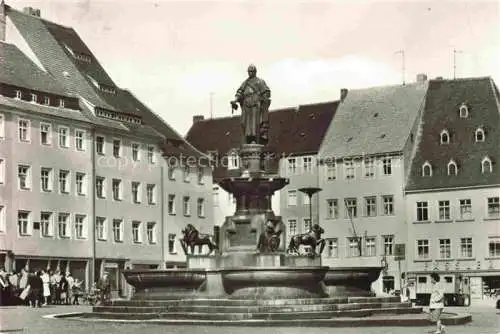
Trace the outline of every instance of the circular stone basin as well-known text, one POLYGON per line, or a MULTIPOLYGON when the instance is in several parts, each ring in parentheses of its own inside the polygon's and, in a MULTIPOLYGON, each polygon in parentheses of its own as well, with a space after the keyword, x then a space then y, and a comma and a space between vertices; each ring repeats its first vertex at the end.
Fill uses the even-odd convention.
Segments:
POLYGON ((203 269, 193 269, 149 270, 136 270, 133 269, 129 270, 125 270, 123 273, 127 282, 137 290, 142 290, 147 288, 166 287, 175 287, 187 289, 195 289, 201 285, 206 279, 206 271, 203 269))
POLYGON ((381 267, 346 267, 340 268, 330 267, 325 276, 323 281, 329 290, 330 295, 334 296, 351 295, 367 295, 371 294, 371 284, 377 280, 383 268, 381 267))

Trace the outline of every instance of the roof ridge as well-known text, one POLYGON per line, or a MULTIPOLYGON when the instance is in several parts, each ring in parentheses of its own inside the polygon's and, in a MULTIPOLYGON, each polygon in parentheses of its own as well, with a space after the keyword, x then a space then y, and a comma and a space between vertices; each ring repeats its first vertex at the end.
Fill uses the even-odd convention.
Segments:
POLYGON ((447 79, 439 79, 435 78, 433 79, 429 79, 429 81, 438 82, 447 82, 462 81, 466 81, 483 80, 492 79, 492 77, 490 76, 479 76, 477 77, 467 77, 463 78, 447 79))
POLYGON ((62 24, 51 21, 45 18, 40 16, 36 16, 26 13, 22 10, 17 9, 11 6, 6 4, 5 7, 9 10, 18 12, 18 13, 32 18, 35 19, 59 26, 64 28, 73 30, 75 29, 70 26, 62 25, 62 24))

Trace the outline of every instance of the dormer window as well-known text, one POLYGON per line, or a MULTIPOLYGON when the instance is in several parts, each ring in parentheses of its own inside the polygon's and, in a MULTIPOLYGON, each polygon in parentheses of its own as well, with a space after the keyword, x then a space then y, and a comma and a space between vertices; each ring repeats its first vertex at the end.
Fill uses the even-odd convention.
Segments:
POLYGON ((450 160, 450 162, 448 164, 448 175, 457 175, 458 170, 456 162, 454 160, 450 160))
POLYGON ((230 153, 227 158, 228 158, 228 169, 238 169, 239 167, 239 157, 237 153, 233 151, 233 152, 230 153))
POLYGON ((449 132, 445 129, 443 131, 442 129, 440 136, 440 140, 441 144, 448 144, 450 140, 449 132))
POLYGON ((432 175, 432 168, 431 164, 427 161, 423 164, 422 169, 422 176, 427 177, 433 176, 432 175))
POLYGON ((65 107, 65 103, 63 98, 60 98, 59 101, 59 107, 63 108, 65 107))
POLYGON ((45 96, 44 99, 44 105, 50 105, 50 98, 47 96, 45 96))
POLYGON ((107 93, 112 94, 116 94, 116 90, 113 87, 101 84, 99 84, 99 89, 104 92, 107 93))
POLYGON ((31 102, 36 103, 37 101, 37 95, 33 93, 31 95, 31 102))
POLYGON ((20 90, 16 90, 16 99, 22 99, 22 92, 20 90))
POLYGON ((485 138, 485 134, 483 129, 481 127, 477 129, 476 128, 475 134, 475 138, 476 142, 484 142, 485 138))
POLYGON ((463 104, 459 107, 460 118, 468 118, 469 112, 467 105, 465 103, 461 103, 463 104))
POLYGON ((484 157, 481 163, 481 167, 482 171, 483 174, 488 173, 492 173, 492 163, 490 158, 488 157, 484 157))

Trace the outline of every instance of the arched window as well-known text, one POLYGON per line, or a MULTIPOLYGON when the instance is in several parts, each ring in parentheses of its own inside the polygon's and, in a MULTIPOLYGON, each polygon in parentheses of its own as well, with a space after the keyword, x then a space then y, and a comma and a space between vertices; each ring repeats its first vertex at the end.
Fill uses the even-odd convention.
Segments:
POLYGON ((448 164, 448 175, 457 175, 458 171, 457 165, 455 161, 454 160, 450 160, 450 162, 448 164))
POLYGON ((460 117, 461 118, 467 118, 469 113, 469 111, 467 105, 464 103, 462 103, 459 109, 460 117))
POLYGON ((490 158, 488 157, 484 157, 481 163, 482 173, 491 173, 492 171, 492 163, 490 158))
POLYGON ((450 140, 449 132, 445 129, 441 131, 440 138, 441 144, 448 144, 450 140))
POLYGON ((431 164, 427 161, 423 164, 422 169, 422 176, 427 177, 433 176, 432 175, 432 168, 431 164))
POLYGON ((485 134, 483 129, 480 126, 475 132, 475 138, 476 142, 484 142, 485 138, 485 134))

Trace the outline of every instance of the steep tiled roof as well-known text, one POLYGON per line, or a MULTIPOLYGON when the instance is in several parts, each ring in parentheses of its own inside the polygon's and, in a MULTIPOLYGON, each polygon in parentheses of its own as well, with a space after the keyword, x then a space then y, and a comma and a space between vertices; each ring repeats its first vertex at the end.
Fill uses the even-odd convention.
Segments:
POLYGON ((350 156, 360 156, 367 154, 387 153, 401 151, 410 134, 410 129, 414 123, 424 99, 427 87, 426 83, 416 83, 404 85, 377 87, 349 91, 344 101, 340 103, 333 121, 326 135, 319 153, 323 156, 340 158, 350 156))
POLYGON ((416 190, 500 184, 500 110, 498 89, 489 77, 451 80, 432 80, 429 84, 429 89, 426 100, 420 139, 417 136, 417 149, 412 164, 409 179, 406 186, 406 190, 416 190), (482 174, 481 161, 486 155, 493 161, 493 173, 482 174), (447 165, 452 158, 458 165, 458 175, 448 175, 447 165), (422 177, 422 166, 427 161, 432 165, 432 177, 422 177), (475 142, 475 130, 481 126, 485 132, 485 142, 475 142), (467 103, 469 110, 469 118, 460 118, 459 109, 462 103, 467 103), (441 145, 440 133, 445 129, 450 133, 450 143, 441 145))
MULTIPOLYGON (((274 162, 274 169, 281 155, 317 154, 325 133, 338 107, 338 101, 314 104, 302 105, 297 108, 289 108, 270 111, 269 118, 269 148, 277 158, 274 162)), ((186 135, 186 139, 202 152, 217 151, 220 158, 225 155, 231 150, 241 146, 241 138, 240 115, 232 117, 209 119, 194 123, 186 135)), ((226 171, 224 167, 220 166, 214 170, 214 178, 226 177, 226 171)))

